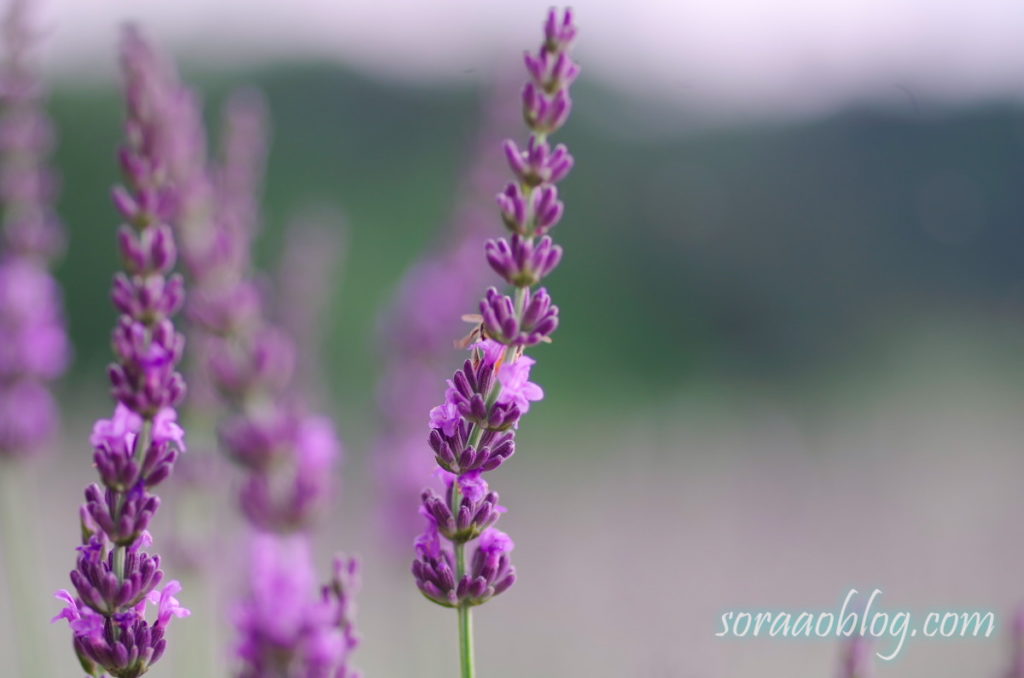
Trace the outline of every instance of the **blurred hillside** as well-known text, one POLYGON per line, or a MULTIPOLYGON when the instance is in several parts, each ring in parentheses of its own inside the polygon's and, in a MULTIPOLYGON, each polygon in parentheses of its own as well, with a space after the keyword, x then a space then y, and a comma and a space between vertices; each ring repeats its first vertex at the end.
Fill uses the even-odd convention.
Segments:
MULTIPOLYGON (((562 137, 577 158, 577 169, 563 185, 568 214, 556 233, 568 254, 551 287, 562 308, 563 327, 544 355, 537 379, 581 404, 621 402, 623 390, 649 399, 673 392, 681 385, 732 377, 798 386, 859 368, 906 332, 946 325, 969 330, 987 349, 1024 346, 1024 330, 1014 318, 1024 313, 1024 113, 1006 104, 956 111, 856 109, 814 122, 647 135, 639 133, 659 120, 664 131, 685 114, 618 101, 615 94, 581 85, 575 116, 562 137)), ((402 87, 370 81, 332 66, 295 66, 193 79, 206 96, 211 120, 229 86, 254 83, 268 92, 274 127, 260 262, 274 266, 287 218, 310 203, 335 203, 345 211, 351 231, 348 262, 334 302, 327 369, 341 402, 365 404, 375 373, 371 359, 377 309, 388 300, 397 279, 450 216, 455 189, 478 123, 479 98, 474 91, 402 87)), ((61 269, 79 358, 76 375, 96 382, 96 371, 108 358, 107 339, 113 313, 105 296, 115 261, 113 230, 116 219, 107 195, 117 173, 114 157, 122 111, 114 92, 64 85, 54 93, 53 111, 63 139, 56 157, 66 182, 60 207, 71 231, 71 249, 61 269)))

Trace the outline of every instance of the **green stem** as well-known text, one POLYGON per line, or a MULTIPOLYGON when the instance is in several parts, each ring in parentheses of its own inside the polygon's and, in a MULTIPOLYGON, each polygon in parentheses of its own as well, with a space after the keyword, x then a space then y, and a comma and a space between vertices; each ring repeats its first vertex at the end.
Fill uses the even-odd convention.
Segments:
POLYGON ((125 559, 126 547, 116 546, 114 553, 114 569, 120 582, 124 582, 125 559))
MULTIPOLYGON (((470 607, 460 605, 457 610, 460 647, 460 664, 461 678, 475 678, 475 665, 472 620, 472 611, 470 607)), ((461 581, 466 572, 465 543, 456 543, 454 547, 456 559, 457 582, 461 581)), ((501 383, 496 378, 485 401, 488 412, 493 407, 501 393, 501 383)), ((481 426, 475 424, 469 435, 468 446, 478 446, 485 429, 481 426)), ((522 316, 526 293, 526 288, 517 288, 515 296, 516 315, 522 316)), ((454 515, 458 515, 458 509, 461 499, 461 493, 457 480, 453 485, 451 509, 454 515)), ((511 346, 506 346, 502 360, 503 362, 511 359, 516 349, 511 346)))
MULTIPOLYGON (((475 665, 471 607, 461 605, 457 608, 460 652, 460 670, 461 678, 475 678, 475 665)), ((456 543, 454 547, 456 560, 456 581, 460 582, 466 572, 465 543, 456 543)), ((501 383, 495 378, 485 400, 487 412, 491 410, 499 398, 502 388, 501 383)), ((517 287, 514 302, 516 315, 522 318, 528 287, 517 287)), ((484 432, 484 426, 474 425, 469 433, 468 446, 477 447, 484 432)), ((452 491, 451 510, 453 515, 457 515, 461 499, 461 492, 455 480, 452 491)), ((501 361, 506 362, 512 358, 516 350, 513 346, 506 346, 501 361)), ((523 187, 528 194, 530 187, 523 187)))
POLYGON ((142 426, 139 435, 138 439, 133 452, 133 458, 136 463, 140 463, 145 457, 151 442, 153 423, 152 419, 147 418, 143 420, 142 426))
MULTIPOLYGON (((152 420, 148 418, 144 420, 135 445, 134 452, 134 459, 136 463, 140 464, 144 458, 150 444, 153 424, 152 420)), ((125 556, 127 548, 126 546, 116 546, 114 553, 114 568, 119 581, 124 581, 125 556)), ((122 493, 118 503, 118 519, 123 508, 125 497, 124 493, 122 493)))
MULTIPOLYGON (((461 678, 474 678, 475 674, 472 629, 471 611, 469 607, 461 605, 457 609, 458 615, 460 672, 461 678)), ((466 573, 466 544, 458 541, 454 546, 456 565, 456 582, 460 582, 466 573)), ((461 502, 461 491, 457 480, 453 482, 450 507, 454 515, 458 515, 458 507, 461 502)))
POLYGON ((460 656, 461 678, 475 678, 474 648, 473 644, 472 611, 470 607, 460 606, 458 609, 458 617, 460 648, 460 656))

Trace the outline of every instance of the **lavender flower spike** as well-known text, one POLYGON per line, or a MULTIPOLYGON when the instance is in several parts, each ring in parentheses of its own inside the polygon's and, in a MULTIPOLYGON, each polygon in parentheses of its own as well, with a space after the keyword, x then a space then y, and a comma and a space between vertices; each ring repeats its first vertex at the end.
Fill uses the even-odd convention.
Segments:
POLYGON ((181 191, 172 214, 193 288, 187 309, 206 375, 224 410, 219 433, 222 448, 247 474, 238 501, 255 534, 249 592, 235 622, 243 640, 238 649, 241 678, 272 676, 336 677, 349 675, 348 655, 355 645, 350 602, 355 586, 337 582, 330 591, 345 591, 328 597, 314 585, 308 552, 309 528, 324 506, 341 445, 331 420, 306 412, 291 389, 296 351, 290 337, 270 321, 251 260, 251 245, 259 220, 259 188, 266 142, 265 108, 261 98, 251 93, 234 97, 228 107, 225 155, 219 168, 209 167, 200 101, 169 71, 163 80, 170 102, 163 119, 164 143, 177 152, 167 172, 181 191))
POLYGON ((522 92, 523 117, 532 134, 525 149, 508 140, 504 152, 516 180, 497 196, 501 217, 512 237, 489 241, 484 249, 488 263, 514 290, 511 297, 491 287, 480 304, 479 326, 471 336, 479 340, 469 345, 470 356, 449 381, 443 404, 431 410, 429 443, 446 489, 441 495, 429 489, 423 493, 420 511, 428 526, 417 542, 412 570, 417 586, 428 600, 457 610, 460 642, 460 664, 462 678, 475 676, 471 609, 508 590, 517 578, 511 562, 512 540, 494 526, 505 511, 481 474, 500 467, 513 454, 515 431, 531 403, 543 398, 543 390, 529 379, 535 360, 523 354, 526 348, 549 340, 558 325, 558 310, 545 289, 532 289, 558 265, 563 251, 547 235, 565 213, 554 185, 569 173, 574 161, 563 144, 551 149, 546 137, 564 125, 571 109, 569 86, 580 71, 568 53, 577 32, 571 10, 549 12, 543 42, 538 53, 525 55, 530 80, 522 92))
POLYGON ((48 269, 51 262, 63 249, 64 235, 53 206, 57 183, 46 162, 55 140, 54 129, 43 107, 44 93, 29 60, 35 37, 29 24, 30 0, 13 0, 2 26, 6 52, 0 71, 0 205, 3 211, 3 231, 0 252, 0 334, 4 339, 0 347, 0 457, 21 458, 35 453, 52 435, 58 424, 57 406, 48 385, 62 374, 70 358, 70 345, 66 333, 59 287, 48 269))
POLYGON ((159 557, 146 551, 153 541, 147 529, 161 502, 151 491, 169 476, 179 453, 184 450, 184 431, 177 425, 175 409, 186 393, 184 381, 176 369, 184 348, 184 337, 176 331, 172 320, 184 300, 182 277, 171 273, 176 259, 175 240, 166 218, 176 196, 164 170, 167 159, 160 141, 161 127, 155 113, 165 104, 149 46, 134 29, 127 29, 121 46, 127 108, 126 141, 120 156, 127 186, 114 189, 115 202, 127 223, 117 232, 124 270, 115 276, 112 297, 121 315, 112 335, 116 362, 108 369, 116 405, 112 419, 96 422, 91 440, 101 484, 93 484, 85 491, 86 503, 81 512, 83 543, 70 578, 75 592, 62 591, 57 595, 67 606, 55 619, 67 619, 73 633, 73 646, 83 669, 93 677, 108 673, 117 678, 137 678, 159 660, 166 648, 165 630, 172 618, 189 615, 174 596, 182 589, 175 580, 165 583, 159 557), (147 605, 155 605, 155 614, 147 620, 147 605))
POLYGON ((309 541, 305 535, 280 536, 258 535, 253 540, 251 556, 250 592, 236 613, 236 626, 242 634, 237 652, 244 662, 238 678, 269 678, 279 676, 311 678, 358 678, 359 674, 348 667, 348 657, 359 643, 353 625, 354 609, 353 598, 358 588, 358 567, 355 560, 338 557, 332 582, 322 588, 320 596, 315 595, 315 579, 309 541))
POLYGON ((208 169, 198 101, 192 96, 178 96, 185 106, 172 130, 182 138, 177 144, 194 149, 195 155, 189 163, 180 163, 176 181, 181 185, 206 186, 210 189, 191 193, 194 201, 211 197, 214 203, 206 208, 195 206, 179 214, 177 227, 182 235, 183 253, 194 290, 187 309, 205 360, 204 370, 228 413, 220 428, 220 443, 230 457, 248 472, 240 495, 241 509, 250 523, 259 530, 283 533, 305 531, 320 513, 329 494, 332 469, 340 455, 340 444, 330 420, 307 413, 296 401, 291 387, 297 354, 292 339, 271 321, 251 260, 251 244, 258 222, 258 190, 262 173, 265 122, 263 101, 251 93, 233 98, 227 114, 227 143, 221 168, 208 169))

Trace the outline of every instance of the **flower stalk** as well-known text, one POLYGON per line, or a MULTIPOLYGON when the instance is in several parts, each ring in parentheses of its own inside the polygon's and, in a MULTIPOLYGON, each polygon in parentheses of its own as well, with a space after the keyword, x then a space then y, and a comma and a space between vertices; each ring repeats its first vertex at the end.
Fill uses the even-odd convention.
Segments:
POLYGON ((267 144, 266 106, 260 94, 250 91, 235 94, 227 105, 224 154, 218 167, 208 161, 199 99, 175 80, 178 107, 168 125, 168 135, 181 152, 170 170, 177 184, 187 188, 175 220, 193 290, 187 310, 209 385, 224 413, 219 428, 220 447, 246 473, 238 504, 253 531, 248 591, 236 614, 238 678, 346 678, 357 675, 348 664, 358 639, 354 631, 352 598, 357 590, 357 562, 339 555, 332 582, 319 590, 314 581, 310 529, 329 497, 334 467, 340 455, 340 442, 330 419, 307 412, 292 386, 297 354, 293 339, 272 321, 252 261, 251 246, 259 225, 259 193, 267 144))
POLYGON ((159 556, 146 552, 153 540, 147 529, 161 502, 151 491, 170 476, 179 454, 184 451, 184 431, 176 424, 176 409, 185 396, 185 382, 176 369, 184 349, 184 337, 174 329, 173 319, 185 300, 182 276, 173 273, 177 251, 167 207, 175 202, 174 189, 163 170, 167 159, 160 141, 161 128, 155 114, 164 104, 150 47, 136 30, 128 27, 123 36, 121 59, 127 108, 126 141, 120 154, 125 185, 114 188, 113 199, 125 222, 117 232, 123 270, 114 277, 112 300, 121 314, 113 333, 114 362, 108 370, 116 407, 112 418, 96 421, 90 441, 101 482, 88 486, 80 516, 83 540, 71 578, 74 593, 63 589, 56 596, 67 604, 55 619, 66 619, 72 629, 74 649, 84 672, 95 677, 136 678, 146 673, 166 652, 165 632, 172 618, 190 614, 174 597, 182 588, 175 580, 158 589, 164 578, 159 556), (156 606, 155 620, 146 619, 148 603, 156 606))
POLYGON ((510 537, 493 527, 505 509, 482 475, 499 467, 515 452, 515 433, 531 402, 542 399, 544 391, 528 379, 535 361, 524 354, 526 348, 548 342, 558 325, 558 311, 545 288, 533 289, 560 263, 562 252, 547 233, 560 221, 564 210, 555 184, 569 173, 574 161, 563 144, 552 149, 546 138, 565 124, 571 110, 569 87, 580 71, 568 54, 577 33, 572 10, 550 12, 544 27, 544 41, 536 54, 526 53, 525 64, 531 78, 522 91, 522 113, 531 135, 524 150, 511 141, 504 142, 505 156, 516 178, 497 196, 501 217, 512 237, 489 240, 484 247, 488 265, 514 290, 512 297, 491 287, 479 305, 480 315, 472 317, 478 326, 463 343, 470 351, 469 357, 448 382, 444 403, 431 411, 429 443, 446 489, 443 498, 429 488, 423 492, 420 512, 427 520, 426 530, 416 543, 417 556, 411 568, 418 587, 426 598, 442 606, 457 608, 461 678, 475 677, 471 609, 506 591, 517 579, 509 555, 514 546, 510 537))
POLYGON ((48 164, 48 157, 55 144, 55 132, 44 106, 45 92, 30 60, 37 40, 30 23, 30 0, 12 0, 2 24, 5 52, 0 71, 0 207, 2 211, 3 230, 0 245, 0 377, 0 459, 22 459, 37 454, 57 431, 59 420, 58 407, 49 387, 66 369, 71 352, 64 321, 61 292, 49 268, 65 247, 64 230, 54 209, 58 180, 48 164))
POLYGON ((21 516, 34 512, 31 496, 21 491, 33 470, 24 462, 41 454, 58 433, 60 416, 52 388, 70 363, 71 351, 64 318, 62 293, 50 269, 65 248, 64 230, 55 209, 58 180, 48 159, 57 142, 54 126, 46 111, 46 92, 39 78, 34 58, 39 40, 32 14, 35 7, 31 0, 10 0, 0 25, 4 51, 0 65, 0 209, 3 229, 0 235, 0 451, 0 542, 12 633, 12 650, 23 675, 50 675, 46 652, 40 650, 37 635, 30 631, 36 627, 38 612, 27 599, 38 573, 30 564, 38 560, 32 533, 21 516))

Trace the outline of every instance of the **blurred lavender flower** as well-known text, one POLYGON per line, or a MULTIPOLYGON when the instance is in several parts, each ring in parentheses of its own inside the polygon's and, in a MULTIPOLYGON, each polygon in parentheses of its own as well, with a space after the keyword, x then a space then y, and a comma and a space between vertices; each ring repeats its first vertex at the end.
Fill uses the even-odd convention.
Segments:
POLYGON ((167 181, 159 118, 154 115, 164 104, 150 48, 138 32, 130 27, 123 36, 121 57, 127 110, 126 143, 120 154, 126 186, 115 188, 114 199, 126 223, 117 232, 124 270, 115 276, 112 297, 121 315, 112 337, 116 362, 108 369, 116 404, 113 418, 96 423, 91 440, 101 483, 88 486, 82 516, 83 544, 70 578, 76 594, 62 591, 57 595, 67 606, 55 619, 66 619, 72 628, 75 651, 84 670, 95 677, 106 672, 118 678, 142 676, 162 656, 166 647, 165 630, 172 617, 189 615, 175 597, 181 586, 173 581, 157 589, 163 578, 159 558, 144 551, 152 542, 147 529, 161 502, 150 491, 169 476, 179 452, 184 450, 184 432, 176 423, 175 408, 185 396, 185 383, 176 369, 184 348, 184 337, 176 331, 171 319, 185 301, 182 278, 171 273, 177 256, 173 233, 167 221, 175 190, 167 181), (146 617, 147 602, 157 605, 156 619, 148 621, 146 617))
POLYGON ((2 27, 6 51, 0 74, 0 201, 3 211, 3 243, 0 252, 0 334, 5 339, 0 346, 0 457, 24 457, 36 452, 57 429, 59 415, 48 385, 62 374, 70 358, 70 346, 65 327, 60 289, 49 271, 50 264, 61 253, 64 243, 63 229, 53 208, 58 181, 46 163, 55 142, 55 133, 44 107, 44 92, 29 60, 36 37, 30 26, 30 0, 12 0, 2 27))
POLYGON ((261 96, 251 92, 233 96, 226 109, 225 153, 219 168, 209 169, 199 100, 174 79, 171 86, 177 105, 166 124, 167 140, 180 151, 168 172, 183 192, 176 206, 175 222, 181 236, 183 256, 194 286, 188 309, 203 360, 203 368, 216 396, 229 409, 220 426, 220 443, 230 457, 248 472, 240 496, 240 509, 257 532, 250 592, 236 622, 244 640, 240 650, 241 676, 347 676, 347 657, 355 639, 350 617, 333 610, 342 602, 317 599, 306 552, 307 530, 327 500, 334 468, 340 455, 340 444, 332 421, 303 411, 291 387, 296 353, 290 337, 268 320, 263 292, 252 269, 251 244, 259 224, 259 193, 266 147, 266 109, 261 96))
POLYGON ((332 623, 341 633, 342 638, 340 644, 342 655, 336 663, 334 678, 360 678, 362 674, 348 666, 347 656, 358 647, 360 639, 355 626, 356 603, 355 598, 361 586, 360 562, 355 558, 348 557, 344 554, 337 554, 333 562, 333 575, 328 584, 322 587, 321 600, 333 610, 332 623))
POLYGON ((555 183, 566 176, 574 162, 563 144, 551 149, 546 137, 564 124, 572 107, 567 89, 580 70, 568 54, 576 34, 572 11, 550 11, 545 26, 545 39, 537 55, 527 54, 525 60, 531 78, 522 93, 523 116, 532 133, 525 151, 511 141, 505 142, 505 153, 516 179, 497 197, 502 217, 513 238, 489 241, 484 250, 491 267, 515 289, 513 298, 491 287, 480 305, 479 326, 471 335, 470 356, 448 382, 443 403, 431 411, 429 441, 446 487, 443 497, 430 490, 423 492, 420 512, 428 524, 425 533, 417 540, 412 572, 420 591, 431 601, 458 610, 461 674, 465 678, 475 675, 470 609, 507 590, 517 578, 509 558, 514 542, 493 526, 505 510, 480 474, 498 468, 514 451, 514 431, 530 403, 544 397, 541 388, 528 380, 534 361, 522 353, 526 347, 547 341, 557 327, 558 310, 544 289, 530 289, 557 266, 562 251, 545 236, 563 216, 555 183))
POLYGON ((360 675, 348 668, 348 655, 359 645, 353 626, 354 606, 352 600, 358 589, 358 566, 354 560, 338 557, 335 562, 335 573, 331 582, 317 595, 308 537, 304 535, 279 536, 257 535, 253 540, 250 559, 249 594, 236 613, 236 626, 242 634, 238 654, 246 662, 239 678, 356 678, 360 675))
POLYGON ((422 526, 414 511, 424 485, 430 481, 433 464, 423 452, 423 412, 432 407, 436 399, 436 383, 442 378, 456 352, 451 339, 463 328, 459 317, 485 279, 486 267, 478 256, 493 223, 493 205, 483 198, 500 179, 501 163, 492 150, 516 123, 514 91, 502 81, 485 100, 481 127, 476 134, 472 159, 459 191, 461 196, 450 224, 435 247, 409 270, 399 285, 392 305, 381 314, 378 344, 385 367, 377 392, 379 436, 375 443, 373 459, 379 495, 380 514, 386 526, 378 532, 387 538, 390 545, 404 550, 422 526))
MULTIPOLYGON (((229 456, 250 472, 241 493, 242 510, 253 525, 264 530, 283 532, 303 530, 311 523, 327 499, 333 469, 341 450, 330 421, 306 414, 290 395, 296 352, 290 337, 267 320, 264 297, 251 263, 251 244, 258 222, 258 195, 265 142, 265 107, 261 98, 250 92, 228 104, 225 155, 212 183, 200 150, 197 159, 180 167, 201 177, 181 180, 185 185, 213 186, 212 192, 198 191, 193 196, 213 198, 214 206, 181 213, 180 232, 207 231, 206 235, 183 239, 183 253, 194 283, 188 311, 203 349, 204 370, 221 400, 232 409, 221 427, 221 442, 229 456)), ((183 118, 193 124, 180 125, 179 133, 191 137, 185 145, 198 150, 204 147, 198 112, 183 118)))

